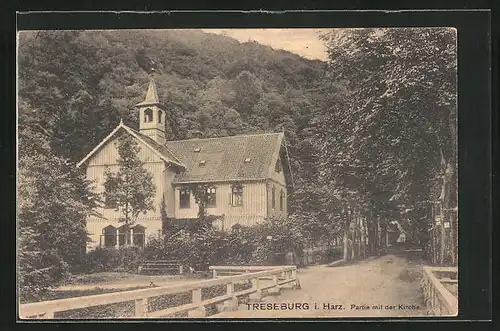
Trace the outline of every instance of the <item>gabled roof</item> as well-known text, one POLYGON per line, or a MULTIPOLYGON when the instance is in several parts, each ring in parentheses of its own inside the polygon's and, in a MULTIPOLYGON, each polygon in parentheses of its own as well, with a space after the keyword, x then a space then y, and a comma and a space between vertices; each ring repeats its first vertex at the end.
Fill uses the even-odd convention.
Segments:
POLYGON ((166 146, 162 146, 152 139, 127 126, 121 121, 119 125, 105 138, 89 153, 76 165, 79 167, 87 161, 93 155, 98 151, 114 136, 121 130, 124 130, 133 136, 149 148, 163 160, 166 162, 176 165, 182 168, 186 168, 171 151, 166 146))
MULTIPOLYGON (((174 177, 174 183, 218 182, 254 180, 270 178, 276 162, 280 156, 286 164, 284 168, 286 177, 289 170, 287 155, 283 153, 284 139, 284 133, 272 133, 234 136, 214 138, 182 140, 178 141, 167 141, 165 146, 158 143, 152 139, 121 123, 98 145, 77 164, 78 168, 87 161, 107 143, 114 136, 121 130, 128 132, 158 155, 164 161, 180 167, 181 171, 174 177)), ((287 180, 293 187, 293 180, 287 180)))
POLYGON ((185 171, 176 175, 173 183, 204 182, 216 182, 246 180, 263 179, 270 178, 272 170, 279 155, 284 138, 284 133, 268 133, 266 134, 246 135, 201 139, 195 139, 176 141, 167 141, 166 145, 179 159, 186 166, 185 171))

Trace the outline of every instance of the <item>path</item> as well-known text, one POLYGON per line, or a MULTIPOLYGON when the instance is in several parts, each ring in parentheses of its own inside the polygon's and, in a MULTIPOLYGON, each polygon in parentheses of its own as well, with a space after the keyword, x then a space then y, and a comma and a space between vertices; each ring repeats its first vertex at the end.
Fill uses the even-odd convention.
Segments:
POLYGON ((260 305, 245 304, 240 306, 238 311, 221 313, 210 317, 215 318, 265 318, 324 317, 395 317, 422 316, 426 315, 419 286, 421 275, 421 262, 417 252, 391 252, 385 256, 369 258, 356 264, 337 267, 318 266, 305 269, 299 269, 298 274, 301 285, 301 290, 282 289, 282 293, 278 296, 272 296, 264 297, 260 305), (292 305, 294 309, 282 309, 285 304, 292 305), (374 309, 377 304, 383 309, 374 309), (338 309, 338 305, 342 305, 342 309, 338 309))

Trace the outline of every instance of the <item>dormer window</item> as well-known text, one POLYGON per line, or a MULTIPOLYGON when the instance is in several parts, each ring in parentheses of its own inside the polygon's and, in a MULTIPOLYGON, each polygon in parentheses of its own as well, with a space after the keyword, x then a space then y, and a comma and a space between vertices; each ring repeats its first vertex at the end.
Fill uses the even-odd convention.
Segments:
POLYGON ((194 148, 194 152, 198 152, 197 153, 201 151, 201 148, 197 147, 198 148, 194 148))
POLYGON ((246 163, 249 163, 251 160, 251 158, 247 158, 243 161, 246 163))
POLYGON ((206 162, 205 160, 201 160, 199 163, 199 166, 203 166, 207 163, 206 162))
POLYGON ((152 109, 148 108, 144 111, 144 121, 145 123, 152 122, 153 120, 153 113, 152 109))

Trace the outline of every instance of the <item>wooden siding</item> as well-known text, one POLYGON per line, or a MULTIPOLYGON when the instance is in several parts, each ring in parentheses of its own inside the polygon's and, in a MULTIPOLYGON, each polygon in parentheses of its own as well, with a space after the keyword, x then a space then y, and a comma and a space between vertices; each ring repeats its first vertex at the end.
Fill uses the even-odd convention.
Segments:
MULTIPOLYGON (((163 171, 163 177, 162 182, 164 198, 165 198, 167 216, 173 218, 175 217, 175 207, 176 209, 175 200, 175 195, 174 197, 175 192, 174 188, 171 184, 176 174, 171 168, 165 168, 163 171)), ((161 204, 161 199, 160 202, 161 204)))
MULTIPOLYGON (((265 182, 251 182, 243 183, 243 205, 239 206, 231 206, 231 183, 223 183, 213 184, 216 188, 216 194, 217 208, 206 208, 208 215, 225 215, 226 217, 239 218, 243 219, 248 218, 248 222, 252 223, 251 219, 264 218, 266 215, 266 200, 265 202, 266 191, 265 182)), ((193 194, 190 197, 190 208, 179 208, 180 198, 180 189, 183 185, 175 186, 175 218, 196 218, 198 213, 198 206, 195 202, 193 194)))
MULTIPOLYGON (((89 159, 88 163, 88 167, 106 165, 112 165, 116 164, 119 156, 118 151, 115 144, 117 140, 116 135, 115 138, 111 139, 97 152, 89 159)), ((140 149, 140 151, 138 155, 140 160, 143 162, 163 162, 157 154, 153 150, 142 143, 138 142, 140 149)))
MULTIPOLYGON (((154 210, 150 210, 145 214, 140 214, 136 223, 146 226, 146 236, 154 234, 161 229, 161 204, 163 196, 165 196, 167 207, 167 211, 173 211, 173 189, 170 183, 174 175, 173 171, 166 167, 164 162, 149 148, 141 143, 139 143, 140 151, 138 155, 140 160, 144 163, 144 167, 148 172, 152 174, 156 189, 154 201, 154 210)), ((118 153, 115 143, 116 139, 112 139, 90 158, 87 168, 87 178, 93 182, 95 192, 100 193, 104 192, 103 184, 105 180, 105 173, 107 169, 115 173, 118 169, 117 161, 118 157, 118 153)), ((122 217, 121 213, 113 209, 101 207, 95 210, 102 215, 103 219, 93 218, 89 218, 87 222, 87 228, 93 242, 88 246, 99 245, 99 240, 102 229, 108 225, 113 225, 117 224, 119 218, 122 217)))
POLYGON ((287 203, 288 197, 287 190, 285 185, 278 182, 272 180, 268 180, 267 185, 268 185, 267 194, 267 203, 268 207, 267 211, 269 217, 273 217, 277 218, 287 216, 287 203), (284 200, 283 212, 280 209, 280 192, 282 189, 285 195, 284 200), (272 190, 273 186, 275 189, 275 206, 273 209, 272 202, 272 190))
POLYGON ((283 168, 284 170, 285 165, 281 159, 280 157, 280 160, 282 167, 281 166, 282 169, 279 173, 275 171, 275 163, 273 163, 273 166, 271 174, 271 179, 276 182, 284 186, 286 186, 286 182, 284 173, 283 168))

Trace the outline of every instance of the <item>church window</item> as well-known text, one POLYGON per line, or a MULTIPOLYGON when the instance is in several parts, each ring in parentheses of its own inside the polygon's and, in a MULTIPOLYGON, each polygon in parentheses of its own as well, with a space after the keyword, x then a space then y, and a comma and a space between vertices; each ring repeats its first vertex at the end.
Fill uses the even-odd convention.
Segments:
POLYGON ((190 191, 188 187, 182 187, 180 190, 180 200, 179 207, 182 208, 190 208, 190 191))
POLYGON ((282 166, 281 161, 282 160, 278 159, 275 165, 275 170, 278 174, 279 173, 282 171, 282 166))
POLYGON ((118 241, 120 247, 126 245, 127 243, 130 244, 130 228, 128 232, 127 230, 127 226, 124 225, 119 228, 119 232, 118 241))
POLYGON ((283 211, 284 209, 284 202, 285 194, 283 190, 281 190, 280 193, 280 211, 283 211))
POLYGON ((206 206, 209 207, 216 207, 216 188, 214 187, 208 187, 206 191, 206 196, 207 202, 206 206))
POLYGON ((275 200, 276 190, 274 186, 272 188, 272 194, 271 199, 272 203, 271 203, 272 205, 273 210, 276 206, 276 198, 275 200))
POLYGON ((116 246, 116 238, 117 240, 116 232, 116 228, 110 225, 110 226, 105 227, 102 231, 101 241, 101 245, 104 244, 104 247, 108 248, 112 248, 116 246), (103 241, 105 242, 103 244, 102 240, 103 241))
POLYGON ((243 186, 240 184, 233 184, 231 188, 231 205, 234 206, 239 206, 243 205, 243 186))
POLYGON ((135 225, 132 230, 133 232, 133 245, 137 247, 144 248, 145 244, 145 227, 140 225, 135 225))
POLYGON ((144 122, 149 123, 147 122, 152 122, 153 120, 153 113, 152 109, 148 108, 144 111, 144 122))
POLYGON ((160 110, 158 110, 158 122, 161 123, 162 123, 162 111, 160 110))

